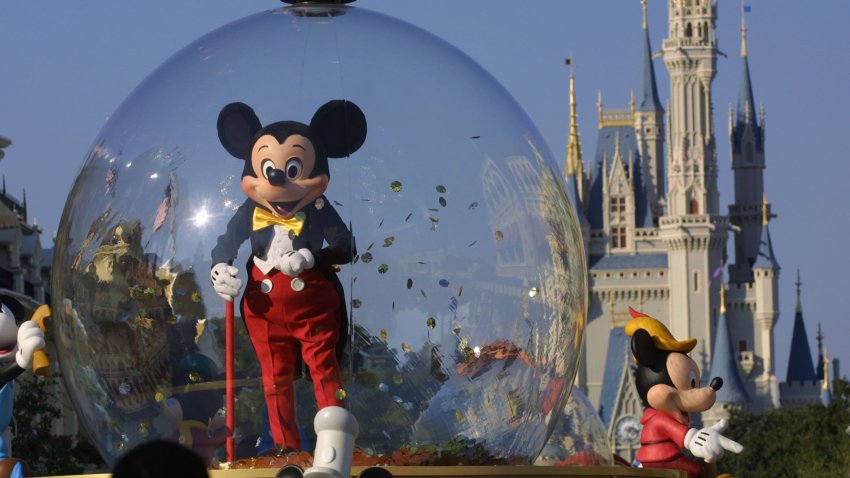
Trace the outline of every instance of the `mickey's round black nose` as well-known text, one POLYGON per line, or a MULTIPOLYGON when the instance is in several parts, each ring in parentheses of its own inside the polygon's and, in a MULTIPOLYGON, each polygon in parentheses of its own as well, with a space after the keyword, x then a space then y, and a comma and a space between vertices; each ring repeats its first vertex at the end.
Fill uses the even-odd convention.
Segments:
POLYGON ((275 186, 283 186, 285 182, 285 175, 283 170, 277 169, 272 169, 267 172, 267 176, 269 183, 275 186))
POLYGON ((723 382, 722 378, 718 377, 714 377, 711 381, 710 383, 710 387, 716 391, 717 391, 722 387, 723 383, 723 382))

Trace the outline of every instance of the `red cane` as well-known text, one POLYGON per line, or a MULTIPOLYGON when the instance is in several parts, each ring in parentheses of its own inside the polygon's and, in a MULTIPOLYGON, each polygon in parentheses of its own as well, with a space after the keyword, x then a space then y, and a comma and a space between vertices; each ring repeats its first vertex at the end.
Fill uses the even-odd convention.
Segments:
POLYGON ((233 300, 225 300, 225 344, 226 390, 226 423, 227 431, 226 442, 227 458, 229 463, 235 461, 234 435, 235 421, 235 408, 234 389, 233 385, 234 381, 234 304, 233 300))

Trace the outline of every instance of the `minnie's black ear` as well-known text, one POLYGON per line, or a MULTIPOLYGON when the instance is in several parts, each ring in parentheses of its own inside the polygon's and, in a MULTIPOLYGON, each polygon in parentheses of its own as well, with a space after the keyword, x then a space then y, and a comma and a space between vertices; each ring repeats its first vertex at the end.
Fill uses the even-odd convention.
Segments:
POLYGON ((310 127, 313 132, 322 142, 327 156, 333 158, 339 158, 347 156, 358 150, 364 142, 367 134, 367 125, 365 115, 355 103, 344 100, 333 100, 320 107, 311 120, 310 127))
POLYGON ((643 329, 637 329, 632 336, 631 341, 631 351, 638 365, 649 367, 652 367, 655 361, 658 351, 649 332, 643 329))
POLYGON ((232 156, 244 160, 250 159, 254 136, 261 128, 260 122, 252 108, 245 104, 237 102, 226 105, 219 114, 217 125, 218 133, 221 144, 232 156))

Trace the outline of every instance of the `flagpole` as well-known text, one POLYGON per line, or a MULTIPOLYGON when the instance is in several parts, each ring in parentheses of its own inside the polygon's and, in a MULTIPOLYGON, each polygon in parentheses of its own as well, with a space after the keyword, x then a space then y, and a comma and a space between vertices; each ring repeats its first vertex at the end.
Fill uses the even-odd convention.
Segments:
POLYGON ((232 299, 225 301, 225 345, 226 349, 225 354, 226 380, 225 384, 226 390, 226 424, 227 432, 226 441, 227 459, 229 463, 235 461, 234 431, 235 427, 235 419, 234 376, 234 303, 232 299))

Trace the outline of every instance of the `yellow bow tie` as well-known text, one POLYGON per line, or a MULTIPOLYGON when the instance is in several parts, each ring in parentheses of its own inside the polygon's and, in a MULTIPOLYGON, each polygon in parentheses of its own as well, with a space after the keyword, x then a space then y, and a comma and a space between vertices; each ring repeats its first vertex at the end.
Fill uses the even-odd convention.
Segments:
POLYGON ((304 212, 299 212, 291 219, 286 219, 276 216, 265 209, 257 207, 254 210, 252 220, 252 230, 256 231, 274 225, 281 225, 292 231, 296 236, 299 235, 303 228, 305 216, 304 212))

